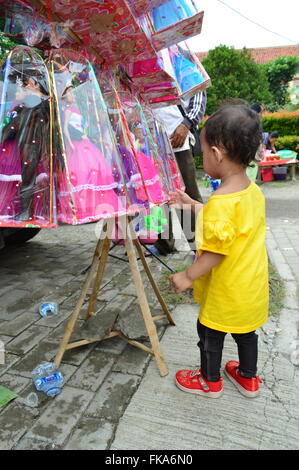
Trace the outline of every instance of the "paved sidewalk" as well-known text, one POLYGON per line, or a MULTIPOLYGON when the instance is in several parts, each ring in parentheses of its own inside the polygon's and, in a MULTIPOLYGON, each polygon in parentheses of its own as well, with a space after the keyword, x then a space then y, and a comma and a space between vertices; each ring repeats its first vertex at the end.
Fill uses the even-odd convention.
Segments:
MULTIPOLYGON (((113 439, 119 420, 139 385, 150 359, 149 355, 117 338, 81 347, 65 353, 60 368, 65 380, 62 392, 54 398, 49 398, 38 392, 38 408, 29 408, 22 400, 35 391, 30 373, 41 361, 52 361, 55 357, 69 317, 77 301, 86 276, 84 272, 91 262, 96 243, 94 224, 76 227, 65 226, 54 230, 45 230, 25 245, 0 251, 1 300, 0 311, 0 340, 5 344, 5 364, 0 365, 0 384, 21 396, 0 409, 0 449, 107 449, 113 439), (37 311, 43 301, 56 301, 59 307, 59 314, 52 318, 42 318, 37 311)), ((130 338, 144 340, 148 346, 146 329, 140 312, 128 263, 109 257, 97 306, 97 316, 87 324, 88 333, 100 338, 107 333, 112 323, 130 338)), ((161 309, 145 275, 141 272, 153 316, 161 313, 161 309)), ((78 326, 72 340, 84 338, 83 327, 90 291, 79 318, 78 326)), ((173 269, 181 264, 186 264, 187 252, 173 254, 167 261, 173 269)), ((149 259, 152 272, 158 282, 165 270, 156 260, 149 259)), ((165 319, 157 322, 158 335, 162 335, 165 329, 165 319)), ((124 257, 124 247, 116 247, 112 254, 124 257)))
MULTIPOLYGON (((273 187, 261 187, 269 203, 267 226, 267 245, 270 258, 285 281, 286 287, 285 305, 280 316, 271 316, 265 326, 259 330, 259 375, 263 381, 260 397, 251 400, 242 396, 228 379, 224 379, 225 393, 220 399, 214 400, 184 393, 174 385, 174 374, 178 369, 198 367, 198 358, 196 326, 198 307, 189 305, 181 305, 175 309, 174 316, 177 326, 167 328, 161 343, 170 371, 168 377, 160 378, 155 365, 152 361, 138 389, 120 421, 115 438, 111 446, 112 450, 136 449, 151 450, 157 449, 180 450, 242 450, 274 450, 299 449, 298 437, 299 433, 299 345, 298 336, 299 314, 297 295, 299 248, 299 210, 283 201, 285 189, 273 187), (276 197, 285 210, 277 213, 278 205, 274 218, 272 200, 276 197)), ((224 342, 223 366, 227 360, 237 359, 236 345, 229 334, 224 342)), ((292 195, 288 192, 288 199, 293 198, 298 205, 299 183, 291 188, 292 195)))

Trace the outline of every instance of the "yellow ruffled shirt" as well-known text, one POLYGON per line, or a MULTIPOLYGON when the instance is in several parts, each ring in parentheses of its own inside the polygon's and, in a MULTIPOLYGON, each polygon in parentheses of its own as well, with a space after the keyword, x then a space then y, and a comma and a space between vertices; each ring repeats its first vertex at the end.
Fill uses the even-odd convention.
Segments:
POLYGON ((243 191, 222 195, 212 195, 199 213, 196 224, 196 245, 200 256, 204 250, 225 255, 222 261, 209 272, 194 282, 194 300, 200 304, 199 320, 203 325, 216 330, 232 333, 246 333, 257 329, 267 321, 269 300, 268 269, 268 261, 265 240, 266 233, 265 198, 256 184, 251 182, 249 186, 243 191))

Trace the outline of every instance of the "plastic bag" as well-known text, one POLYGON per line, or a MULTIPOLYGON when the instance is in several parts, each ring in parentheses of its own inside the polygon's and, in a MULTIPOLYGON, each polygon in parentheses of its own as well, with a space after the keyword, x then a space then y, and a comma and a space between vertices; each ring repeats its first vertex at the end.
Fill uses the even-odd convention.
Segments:
POLYGON ((151 16, 155 30, 156 32, 166 29, 166 28, 175 24, 180 21, 191 17, 195 14, 199 12, 199 9, 196 2, 193 0, 172 0, 159 7, 154 9, 151 13, 151 16))
POLYGON ((59 221, 72 224, 85 223, 124 214, 127 206, 125 184, 121 162, 105 104, 91 64, 81 55, 64 51, 57 51, 52 54, 49 64, 55 85, 58 106, 57 117, 59 121, 58 131, 62 145, 62 157, 56 170, 58 218, 59 221))
POLYGON ((55 195, 55 188, 53 182, 53 152, 52 141, 50 137, 53 122, 51 110, 51 94, 48 73, 44 61, 36 52, 25 46, 17 46, 7 57, 0 70, 0 87, 2 94, 0 113, 0 225, 24 227, 37 226, 56 226, 55 195))
POLYGON ((185 49, 177 45, 168 47, 168 52, 174 72, 176 79, 181 90, 181 95, 191 97, 200 91, 208 87, 211 83, 208 75, 198 59, 185 42, 185 49))

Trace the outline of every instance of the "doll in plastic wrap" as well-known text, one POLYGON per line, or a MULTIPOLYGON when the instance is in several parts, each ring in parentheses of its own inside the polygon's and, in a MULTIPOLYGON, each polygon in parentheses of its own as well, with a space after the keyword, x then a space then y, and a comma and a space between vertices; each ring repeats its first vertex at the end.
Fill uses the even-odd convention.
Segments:
POLYGON ((15 182, 15 188, 10 185, 0 189, 5 193, 2 202, 9 203, 6 209, 2 208, 0 213, 19 221, 29 221, 34 220, 45 221, 49 220, 49 187, 50 147, 49 143, 50 135, 50 115, 47 82, 43 74, 37 69, 31 69, 27 66, 26 73, 18 73, 16 77, 10 77, 18 86, 14 102, 10 112, 10 119, 2 131, 1 140, 2 158, 0 164, 0 171, 3 182, 15 182))
POLYGON ((94 145, 86 134, 84 128, 84 119, 76 103, 76 99, 73 86, 69 86, 63 93, 64 108, 63 113, 63 131, 66 154, 66 169, 61 173, 59 193, 59 206, 58 220, 68 223, 83 223, 101 219, 104 216, 113 216, 123 211, 123 207, 115 191, 117 187, 117 183, 113 176, 112 169, 106 160, 103 154, 96 145, 94 145), (72 203, 74 207, 75 218, 74 220, 71 208, 72 203))
POLYGON ((140 185, 136 185, 136 191, 138 198, 142 201, 148 200, 153 203, 159 203, 166 200, 166 195, 162 186, 162 180, 159 174, 159 172, 154 163, 149 155, 149 149, 147 139, 145 135, 139 136, 143 133, 139 126, 135 126, 131 124, 129 131, 129 140, 133 156, 137 163, 137 167, 142 177, 140 185))
POLYGON ((158 7, 153 10, 151 14, 153 23, 156 31, 162 30, 184 19, 191 17, 199 11, 197 6, 195 2, 191 0, 171 0, 158 7))
POLYGON ((147 120, 151 133, 155 140, 157 147, 159 156, 161 160, 164 171, 165 178, 164 178, 167 188, 168 192, 172 192, 178 189, 180 190, 184 190, 184 184, 170 143, 169 138, 165 129, 163 123, 154 118, 151 111, 147 110, 147 120))
MULTIPOLYGON (((17 141, 12 136, 8 137, 6 132, 6 137, 0 145, 0 217, 7 220, 11 219, 20 211, 19 188, 21 180, 21 160, 19 148, 17 141)), ((13 101, 7 117, 6 118, 6 125, 10 126, 11 130, 14 130, 14 125, 10 122, 16 115, 16 109, 20 106, 25 95, 24 91, 21 86, 17 85, 16 89, 15 98, 13 101)))
POLYGON ((169 52, 171 60, 174 70, 176 78, 178 82, 183 93, 189 92, 191 90, 196 87, 204 81, 204 77, 200 72, 189 51, 177 45, 169 47, 169 52))
MULTIPOLYGON (((147 136, 142 133, 138 122, 130 111, 128 107, 124 107, 120 110, 120 105, 117 101, 114 93, 108 93, 105 97, 108 107, 108 111, 111 123, 114 130, 117 141, 117 146, 124 170, 128 195, 130 200, 134 205, 148 207, 150 203, 159 203, 166 200, 166 196, 162 186, 162 182, 158 171, 152 159, 144 153, 148 148, 147 136)), ((115 178, 119 179, 116 173, 115 178)), ((131 97, 129 101, 131 104, 131 97)))

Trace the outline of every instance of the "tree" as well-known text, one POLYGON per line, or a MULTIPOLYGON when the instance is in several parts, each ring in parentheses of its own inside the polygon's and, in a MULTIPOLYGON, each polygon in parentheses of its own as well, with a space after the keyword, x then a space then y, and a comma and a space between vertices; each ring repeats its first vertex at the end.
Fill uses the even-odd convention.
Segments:
POLYGON ((219 106, 224 101, 234 98, 240 99, 250 104, 257 102, 265 104, 274 101, 270 92, 265 70, 258 66, 253 60, 248 50, 244 48, 241 52, 231 47, 221 45, 210 51, 207 57, 203 60, 203 64, 207 72, 211 77, 212 85, 207 91, 208 95, 207 114, 213 113, 219 106))
POLYGON ((268 107, 271 111, 275 111, 281 108, 285 105, 289 103, 288 88, 289 83, 294 77, 299 68, 299 57, 295 56, 287 56, 283 57, 280 57, 260 66, 266 73, 269 84, 269 88, 274 98, 273 103, 268 107))
POLYGON ((6 54, 17 45, 15 42, 8 38, 4 36, 2 32, 0 32, 0 62, 6 54))

